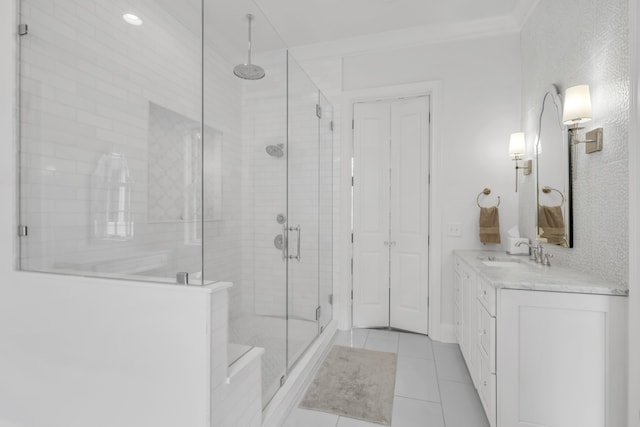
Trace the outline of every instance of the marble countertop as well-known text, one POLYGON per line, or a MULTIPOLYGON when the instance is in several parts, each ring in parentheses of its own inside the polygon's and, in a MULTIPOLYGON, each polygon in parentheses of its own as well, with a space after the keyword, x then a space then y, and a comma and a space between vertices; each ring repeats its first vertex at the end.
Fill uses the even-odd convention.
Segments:
POLYGON ((495 288, 546 291, 575 293, 628 296, 628 288, 607 281, 576 270, 557 266, 544 266, 531 261, 528 256, 509 255, 503 252, 475 250, 457 250, 453 253, 475 270, 480 276, 492 284, 495 288), (498 262, 499 266, 487 266, 482 262, 489 260, 489 256, 498 262))

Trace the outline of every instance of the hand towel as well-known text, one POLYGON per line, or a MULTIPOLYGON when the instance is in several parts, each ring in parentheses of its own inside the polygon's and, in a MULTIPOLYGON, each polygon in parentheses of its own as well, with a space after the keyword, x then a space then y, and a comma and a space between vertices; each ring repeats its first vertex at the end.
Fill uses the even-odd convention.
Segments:
POLYGON ((480 211, 479 224, 480 228, 479 235, 481 243, 500 243, 499 219, 498 208, 495 206, 486 208, 481 206, 480 211))
POLYGON ((561 206, 550 206, 540 205, 539 208, 538 218, 539 236, 541 240, 545 239, 548 243, 560 245, 567 247, 568 246, 565 236, 565 225, 563 213, 561 206))

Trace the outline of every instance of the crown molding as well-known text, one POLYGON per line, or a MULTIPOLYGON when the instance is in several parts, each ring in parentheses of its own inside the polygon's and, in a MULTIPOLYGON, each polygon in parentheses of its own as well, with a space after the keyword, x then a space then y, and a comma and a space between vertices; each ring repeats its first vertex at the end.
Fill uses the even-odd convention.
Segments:
POLYGON ((484 38, 504 34, 520 32, 521 26, 517 19, 510 15, 487 19, 410 28, 399 30, 379 33, 308 45, 292 46, 289 51, 300 61, 305 61, 352 56, 369 53, 429 44, 434 44, 469 39, 484 38))

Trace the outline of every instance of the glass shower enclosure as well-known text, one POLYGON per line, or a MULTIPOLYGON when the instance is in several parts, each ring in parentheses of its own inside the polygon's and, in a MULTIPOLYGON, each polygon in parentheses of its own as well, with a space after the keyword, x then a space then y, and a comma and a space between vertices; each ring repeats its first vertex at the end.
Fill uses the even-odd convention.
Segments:
POLYGON ((265 406, 281 386, 291 368, 332 319, 333 268, 333 107, 288 51, 278 33, 252 1, 92 0, 21 0, 19 22, 28 26, 20 37, 19 85, 20 219, 18 269, 38 272, 178 284, 200 285, 224 280, 235 284, 229 291, 229 364, 253 346, 263 347, 263 399, 265 406), (252 61, 264 69, 266 75, 258 80, 239 79, 232 71, 237 64, 247 64, 247 14, 252 14, 252 61))

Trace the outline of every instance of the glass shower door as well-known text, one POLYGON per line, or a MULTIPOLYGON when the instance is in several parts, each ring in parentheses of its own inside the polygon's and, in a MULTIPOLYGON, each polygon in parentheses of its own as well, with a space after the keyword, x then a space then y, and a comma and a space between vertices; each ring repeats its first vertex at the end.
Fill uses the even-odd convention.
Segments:
POLYGON ((288 132, 288 244, 287 319, 288 335, 287 364, 289 369, 319 334, 318 319, 321 313, 318 303, 318 262, 319 208, 318 119, 317 88, 296 62, 288 55, 288 117, 289 121, 288 132))
POLYGON ((319 320, 320 332, 324 330, 333 317, 333 155, 333 108, 322 92, 318 92, 319 104, 319 148, 318 152, 319 182, 318 214, 319 218, 318 227, 319 300, 320 312, 319 320))

